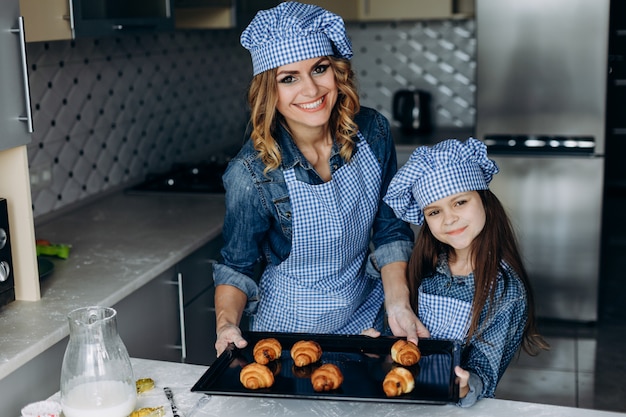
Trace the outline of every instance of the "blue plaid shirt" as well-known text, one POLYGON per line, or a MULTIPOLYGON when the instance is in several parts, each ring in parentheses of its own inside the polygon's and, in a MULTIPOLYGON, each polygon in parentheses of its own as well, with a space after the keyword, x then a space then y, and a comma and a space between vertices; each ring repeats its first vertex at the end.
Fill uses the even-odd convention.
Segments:
MULTIPOLYGON (((497 384, 514 356, 520 347, 527 317, 527 305, 526 292, 523 284, 515 272, 503 263, 503 272, 508 278, 508 287, 505 283, 504 277, 500 274, 497 280, 496 305, 490 316, 486 316, 490 305, 486 305, 481 314, 478 331, 474 335, 470 343, 465 345, 461 358, 461 367, 470 372, 470 393, 458 403, 463 407, 472 406, 478 399, 494 397, 497 384)), ((435 273, 422 280, 421 289, 426 293, 459 299, 471 303, 474 297, 474 274, 466 276, 452 276, 447 263, 447 256, 441 255, 435 273)))
MULTIPOLYGON (((257 266, 265 262, 279 264, 288 257, 291 247, 292 229, 291 204, 282 169, 293 167, 297 179, 310 184, 322 184, 322 180, 296 146, 288 132, 280 125, 275 135, 281 150, 282 168, 270 171, 267 175, 263 173, 264 166, 249 139, 230 164, 223 177, 226 194, 226 213, 223 230, 225 244, 221 252, 223 261, 214 267, 214 279, 216 285, 226 284, 234 286, 245 292, 248 298, 247 312, 254 312, 258 301, 258 285, 254 278, 257 266)), ((374 250, 373 255, 367 258, 365 266, 368 274, 380 277, 380 267, 392 262, 408 260, 413 246, 414 235, 409 225, 396 217, 391 208, 382 201, 390 181, 397 170, 397 160, 388 120, 374 109, 362 107, 354 119, 382 169, 382 183, 378 210, 372 227, 371 240, 374 250)), ((333 174, 346 163, 339 154, 339 150, 335 143, 331 152, 330 165, 333 174)))

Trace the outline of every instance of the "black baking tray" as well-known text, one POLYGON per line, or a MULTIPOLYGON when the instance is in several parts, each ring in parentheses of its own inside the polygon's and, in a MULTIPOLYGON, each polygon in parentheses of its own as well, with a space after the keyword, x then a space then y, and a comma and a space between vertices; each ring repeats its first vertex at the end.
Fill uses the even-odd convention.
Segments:
POLYGON ((415 389, 410 393, 395 397, 387 397, 382 388, 382 382, 387 372, 395 366, 390 356, 390 349, 397 337, 382 337, 374 338, 358 335, 338 335, 291 333, 243 332, 248 344, 246 348, 238 349, 232 345, 220 355, 193 387, 191 391, 214 395, 335 400, 430 404, 445 404, 459 402, 459 389, 453 369, 460 361, 460 342, 451 340, 419 339, 419 346, 422 356, 418 364, 409 367, 415 378, 415 389), (283 349, 281 358, 267 365, 275 372, 275 382, 271 388, 254 390, 247 389, 240 383, 239 376, 242 367, 253 361, 252 350, 257 340, 273 337, 279 340, 283 349), (344 382, 338 390, 318 393, 313 390, 310 380, 311 371, 323 363, 334 363, 340 368, 344 376, 344 382), (320 345, 324 354, 319 362, 303 368, 295 367, 290 355, 291 345, 300 340, 316 340, 320 345))

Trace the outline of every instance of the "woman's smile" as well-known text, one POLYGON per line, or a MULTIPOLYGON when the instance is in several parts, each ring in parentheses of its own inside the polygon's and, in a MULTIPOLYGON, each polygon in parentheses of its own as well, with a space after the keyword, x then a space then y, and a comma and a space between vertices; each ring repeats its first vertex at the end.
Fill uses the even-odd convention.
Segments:
POLYGON ((312 102, 295 104, 297 106, 304 110, 310 111, 311 110, 318 110, 325 102, 325 96, 322 97, 312 102))

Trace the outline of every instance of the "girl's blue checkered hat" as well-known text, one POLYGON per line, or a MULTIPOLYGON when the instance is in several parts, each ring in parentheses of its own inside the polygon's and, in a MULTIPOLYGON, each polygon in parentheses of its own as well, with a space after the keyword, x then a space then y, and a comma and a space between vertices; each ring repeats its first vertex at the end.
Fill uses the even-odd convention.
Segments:
POLYGON ((495 162, 488 158, 486 145, 478 140, 471 138, 463 142, 455 139, 445 140, 431 147, 423 146, 416 149, 412 154, 408 162, 396 173, 389 186, 384 200, 394 211, 396 216, 408 222, 418 225, 422 225, 424 221, 423 209, 430 204, 442 198, 461 192, 487 189, 492 177, 500 170, 495 162))
POLYGON ((259 11, 249 25, 242 33, 240 40, 243 47, 250 51, 253 65, 253 74, 256 75, 269 69, 307 59, 324 56, 335 56, 349 59, 353 56, 351 43, 346 34, 345 26, 341 17, 317 6, 295 2, 284 2, 271 9, 259 11))

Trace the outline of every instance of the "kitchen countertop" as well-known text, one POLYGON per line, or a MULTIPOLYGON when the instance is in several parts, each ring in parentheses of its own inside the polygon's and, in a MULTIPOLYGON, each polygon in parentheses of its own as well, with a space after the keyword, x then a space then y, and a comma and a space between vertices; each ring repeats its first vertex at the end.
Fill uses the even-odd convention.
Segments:
POLYGON ((223 225, 224 205, 223 195, 128 195, 120 192, 94 201, 35 227, 36 238, 71 245, 70 256, 65 260, 50 258, 55 266, 54 272, 41 281, 41 301, 14 301, 0 309, 0 380, 67 336, 69 332, 67 313, 73 309, 90 305, 112 306, 177 263, 195 250, 220 234, 223 225))
POLYGON ((392 124, 391 132, 396 148, 401 150, 408 149, 414 149, 419 146, 427 145, 430 146, 447 139, 455 139, 464 140, 474 136, 474 127, 435 127, 430 131, 426 133, 417 133, 406 130, 392 124))
POLYGON ((447 127, 433 128, 429 133, 415 133, 404 130, 396 126, 391 126, 391 132, 396 147, 398 168, 402 167, 408 160, 415 149, 420 146, 432 146, 441 141, 448 139, 455 139, 464 140, 474 136, 474 128, 465 128, 447 127))
MULTIPOLYGON (((470 408, 461 408, 455 405, 440 405, 398 404, 385 403, 265 398, 251 398, 224 396, 206 396, 189 390, 208 368, 204 366, 183 364, 132 358, 132 362, 135 378, 152 378, 155 382, 155 389, 139 396, 137 407, 165 406, 167 411, 166 417, 172 417, 172 412, 161 388, 168 386, 172 389, 175 402, 184 417, 212 417, 287 416, 310 417, 378 417, 410 416, 431 417, 499 417, 503 416, 532 417, 564 416, 573 417, 622 417, 626 414, 568 407, 495 399, 483 399, 470 408), (191 413, 196 405, 196 410, 191 413)), ((51 398, 58 401, 59 397, 58 393, 51 398)))

